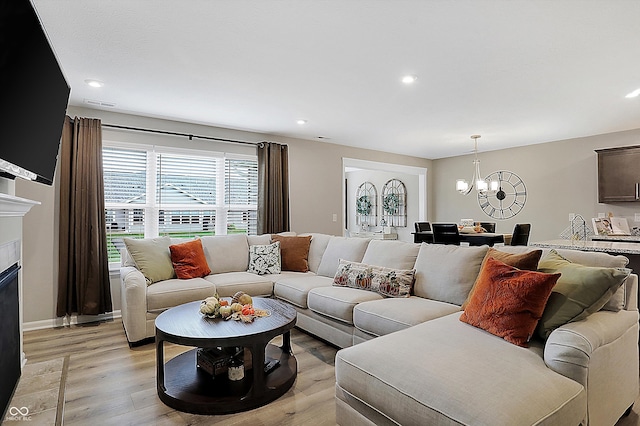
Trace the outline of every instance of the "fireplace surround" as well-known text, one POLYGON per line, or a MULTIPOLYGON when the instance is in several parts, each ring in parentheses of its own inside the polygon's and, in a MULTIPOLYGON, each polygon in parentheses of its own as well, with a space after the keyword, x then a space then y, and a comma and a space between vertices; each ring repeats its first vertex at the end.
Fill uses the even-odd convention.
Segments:
POLYGON ((0 330, 0 372, 0 405, 3 409, 1 419, 5 418, 5 415, 21 374, 22 358, 20 341, 21 335, 18 289, 18 272, 20 268, 17 262, 0 272, 0 322, 2 326, 0 330))
POLYGON ((0 311, 1 331, 10 330, 7 334, 0 337, 0 351, 3 358, 7 352, 7 358, 0 360, 0 374, 2 381, 0 385, 0 409, 3 413, 2 421, 8 404, 13 393, 15 385, 20 376, 22 368, 26 361, 23 351, 22 334, 22 273, 21 269, 22 239, 22 221, 25 214, 34 206, 41 203, 15 196, 15 189, 14 182, 0 177, 0 272, 2 270, 0 294, 0 311), (5 362, 8 367, 9 371, 5 369, 5 362))

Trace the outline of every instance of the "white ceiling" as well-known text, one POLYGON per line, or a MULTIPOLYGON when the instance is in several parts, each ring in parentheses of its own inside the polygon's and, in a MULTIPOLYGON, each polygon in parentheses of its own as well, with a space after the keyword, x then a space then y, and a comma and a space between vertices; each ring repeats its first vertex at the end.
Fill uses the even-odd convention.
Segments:
POLYGON ((431 158, 439 158, 469 153, 473 146, 470 134, 480 133, 479 151, 485 151, 631 129, 640 128, 640 98, 626 99, 625 95, 640 87, 640 0, 249 0, 76 0, 33 0, 72 90, 70 104, 87 106, 86 99, 116 104, 107 110, 313 140, 324 137, 335 143, 431 158), (418 75, 417 82, 409 86, 399 82, 404 74, 418 75), (105 86, 95 90, 84 83, 87 78, 102 80, 105 86), (309 121, 303 126, 296 124, 297 118, 309 121))

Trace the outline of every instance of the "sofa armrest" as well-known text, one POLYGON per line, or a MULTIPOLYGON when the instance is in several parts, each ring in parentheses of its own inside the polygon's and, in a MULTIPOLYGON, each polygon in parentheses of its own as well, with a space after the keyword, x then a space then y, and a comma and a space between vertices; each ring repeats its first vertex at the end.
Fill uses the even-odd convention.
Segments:
POLYGON ((130 266, 124 266, 120 268, 121 288, 121 311, 122 319, 126 334, 129 342, 136 342, 146 338, 147 288, 147 283, 145 278, 141 271, 134 267, 130 266))
POLYGON ((638 375, 639 362, 638 341, 638 310, 623 310, 618 312, 602 311, 594 313, 583 320, 567 324, 553 331, 546 342, 544 350, 544 361, 549 368, 582 384, 587 392, 587 401, 589 424, 614 424, 617 420, 634 402, 638 395, 639 380, 638 375))
POLYGON ((629 310, 638 310, 638 275, 634 273, 630 274, 625 283, 625 301, 626 301, 624 309, 629 310))
MULTIPOLYGON (((588 370, 593 357, 599 349, 619 343, 620 339, 628 332, 638 328, 638 311, 632 311, 622 310, 618 312, 599 311, 589 316, 584 320, 566 324, 558 328, 551 333, 545 345, 544 354, 545 363, 555 371, 568 377, 586 386, 588 370)), ((638 347, 636 343, 634 353, 627 354, 631 357, 638 359, 638 347)))

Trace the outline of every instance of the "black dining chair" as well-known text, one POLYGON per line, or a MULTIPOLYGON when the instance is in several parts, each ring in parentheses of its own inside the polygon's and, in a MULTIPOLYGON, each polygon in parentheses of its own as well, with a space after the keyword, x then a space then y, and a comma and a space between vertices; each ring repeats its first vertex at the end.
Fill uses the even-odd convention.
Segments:
POLYGON ((494 222, 476 222, 476 224, 481 226, 486 232, 491 233, 495 233, 496 227, 496 223, 494 222))
POLYGON ((433 235, 430 233, 425 235, 425 232, 431 232, 432 230, 430 222, 414 222, 415 231, 414 234, 414 243, 422 243, 420 242, 433 243, 433 235))
POLYGON ((430 222, 414 222, 415 232, 431 231, 431 227, 430 222))
POLYGON ((531 224, 516 224, 514 228, 512 236, 510 246, 526 246, 528 243, 530 232, 531 224))
POLYGON ((457 224, 437 224, 435 223, 431 225, 433 230, 433 241, 435 244, 439 244, 460 245, 460 236, 457 224))

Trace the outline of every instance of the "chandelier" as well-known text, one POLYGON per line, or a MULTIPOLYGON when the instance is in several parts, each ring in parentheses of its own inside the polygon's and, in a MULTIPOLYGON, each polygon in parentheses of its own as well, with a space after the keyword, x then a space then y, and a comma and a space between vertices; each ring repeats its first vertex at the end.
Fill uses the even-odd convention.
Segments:
POLYGON ((475 188, 478 193, 483 194, 487 193, 489 191, 497 191, 499 188, 499 183, 496 181, 489 182, 483 178, 480 172, 480 162, 477 157, 477 139, 481 137, 481 135, 472 135, 471 137, 474 141, 474 172, 470 183, 463 179, 458 179, 456 182, 456 190, 463 195, 468 195, 475 188))

